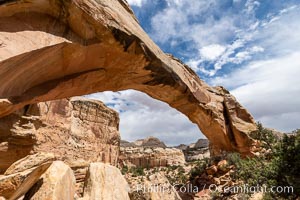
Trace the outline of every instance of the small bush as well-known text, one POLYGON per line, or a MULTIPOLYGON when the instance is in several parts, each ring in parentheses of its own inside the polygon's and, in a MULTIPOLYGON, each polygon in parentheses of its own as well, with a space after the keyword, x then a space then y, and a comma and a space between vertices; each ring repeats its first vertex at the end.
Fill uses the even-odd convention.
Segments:
POLYGON ((265 194, 265 199, 279 198, 294 199, 300 195, 300 130, 298 129, 289 135, 284 135, 282 139, 276 139, 270 130, 263 128, 259 122, 258 124, 258 131, 255 136, 255 139, 260 139, 263 145, 263 148, 271 150, 271 154, 267 156, 263 154, 258 157, 246 158, 242 159, 239 154, 235 153, 227 156, 228 163, 235 165, 236 169, 233 175, 233 178, 243 180, 244 183, 250 186, 265 185, 269 187, 274 186, 292 186, 294 191, 293 193, 271 193, 265 194))

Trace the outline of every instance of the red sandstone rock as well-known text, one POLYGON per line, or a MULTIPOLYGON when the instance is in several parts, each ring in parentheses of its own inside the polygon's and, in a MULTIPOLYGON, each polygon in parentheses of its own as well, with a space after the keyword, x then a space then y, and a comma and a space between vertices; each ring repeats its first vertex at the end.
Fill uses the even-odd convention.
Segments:
MULTIPOLYGON (((245 154, 252 154, 254 142, 249 135, 257 129, 253 117, 236 100, 228 91, 221 87, 210 87, 203 81, 199 79, 198 75, 176 58, 166 54, 152 41, 139 25, 131 10, 124 0, 70 0, 66 1, 46 0, 33 0, 31 1, 5 1, 1 3, 0 8, 0 116, 5 116, 29 104, 96 92, 107 91, 118 91, 128 89, 135 89, 146 93, 152 97, 167 103, 187 116, 192 122, 196 123, 212 144, 212 152, 216 154, 221 150, 236 151, 245 154)), ((32 143, 32 139, 24 141, 32 143)), ((25 148, 25 152, 31 150, 25 148)))

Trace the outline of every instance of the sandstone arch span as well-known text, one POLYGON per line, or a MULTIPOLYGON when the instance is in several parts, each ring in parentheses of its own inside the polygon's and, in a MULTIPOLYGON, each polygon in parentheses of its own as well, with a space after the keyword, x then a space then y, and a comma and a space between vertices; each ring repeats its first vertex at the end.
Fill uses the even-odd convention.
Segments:
POLYGON ((121 0, 15 0, 1 1, 0 12, 0 116, 4 116, 28 104, 103 91, 116 91, 128 89, 135 89, 146 93, 152 97, 167 103, 187 116, 192 122, 197 124, 213 145, 215 152, 221 149, 229 151, 238 151, 244 154, 251 154, 254 148, 254 142, 249 135, 256 130, 254 119, 235 99, 228 91, 221 87, 210 87, 203 81, 188 67, 175 58, 162 52, 141 28, 127 3, 121 0))

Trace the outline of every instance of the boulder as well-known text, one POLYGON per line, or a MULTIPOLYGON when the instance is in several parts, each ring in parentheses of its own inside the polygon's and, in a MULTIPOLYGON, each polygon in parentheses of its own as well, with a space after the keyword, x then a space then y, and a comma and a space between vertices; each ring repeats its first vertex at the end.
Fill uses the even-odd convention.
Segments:
POLYGON ((41 152, 42 153, 32 154, 34 155, 29 155, 19 160, 14 163, 5 171, 4 175, 9 175, 14 173, 21 172, 34 167, 37 167, 45 163, 51 162, 55 160, 55 156, 53 154, 49 153, 45 153, 41 152))
POLYGON ((217 165, 218 170, 223 171, 221 172, 226 172, 230 170, 227 160, 222 160, 218 162, 217 165))
POLYGON ((218 169, 215 165, 213 165, 211 166, 206 169, 206 173, 209 175, 213 175, 217 173, 218 169))
POLYGON ((43 173, 48 169, 51 164, 52 163, 48 162, 37 167, 25 170, 26 171, 19 172, 5 176, 4 175, 0 175, 0 196, 2 196, 8 199, 17 199, 25 194, 40 178, 43 173))
POLYGON ((181 198, 174 187, 170 184, 167 178, 161 173, 157 173, 150 175, 148 179, 141 183, 136 183, 138 184, 132 187, 136 189, 129 195, 133 196, 137 196, 137 194, 140 194, 140 199, 143 199, 160 200, 164 199, 169 200, 181 200, 181 198))
POLYGON ((212 144, 212 153, 219 154, 221 150, 230 151, 237 151, 243 154, 253 154, 254 142, 250 135, 257 130, 254 119, 246 109, 223 87, 211 87, 201 80, 193 70, 176 58, 163 52, 141 28, 131 9, 124 0, 72 0, 67 1, 45 0, 32 0, 30 1, 1 1, 0 9, 0 117, 5 116, 29 104, 104 91, 119 91, 129 89, 133 89, 141 91, 156 99, 163 101, 184 114, 205 134, 212 144))
POLYGON ((70 167, 61 161, 54 161, 52 164, 38 182, 30 189, 25 196, 25 199, 36 200, 44 200, 48 199, 55 200, 70 200, 74 199, 75 191, 75 177, 70 167))
POLYGON ((122 175, 119 169, 115 167, 108 164, 102 163, 91 163, 89 167, 85 183, 84 191, 83 200, 96 200, 100 199, 111 200, 129 200, 129 196, 128 193, 130 189, 125 179, 122 175))
POLYGON ((149 176, 149 181, 146 181, 145 185, 149 188, 150 187, 157 186, 161 188, 156 191, 154 189, 153 192, 150 192, 151 200, 159 200, 163 199, 174 200, 181 200, 181 199, 175 188, 170 184, 168 180, 163 174, 159 173, 155 173, 155 174, 149 176))

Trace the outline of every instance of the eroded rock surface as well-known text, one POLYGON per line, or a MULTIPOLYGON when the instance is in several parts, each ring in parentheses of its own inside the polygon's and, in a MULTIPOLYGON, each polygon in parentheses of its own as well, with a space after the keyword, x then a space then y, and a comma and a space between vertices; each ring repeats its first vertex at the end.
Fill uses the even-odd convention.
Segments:
POLYGON ((101 163, 91 163, 89 167, 85 182, 83 200, 96 200, 100 199, 111 200, 129 200, 129 197, 128 193, 130 189, 128 184, 118 168, 107 164, 101 163))
POLYGON ((27 170, 11 174, 6 176, 2 175, 0 175, 0 196, 2 196, 8 199, 17 199, 23 195, 38 181, 41 176, 48 168, 51 164, 52 163, 48 162, 37 167, 28 169, 27 170))
POLYGON ((38 182, 31 188, 32 189, 25 194, 25 199, 38 200, 70 200, 74 199, 75 191, 75 177, 70 167, 61 161, 54 161, 38 182))
POLYGON ((121 165, 123 166, 149 168, 164 166, 180 165, 184 165, 185 161, 185 158, 183 153, 182 150, 174 148, 149 147, 120 147, 120 157, 119 157, 121 165))
POLYGON ((136 167, 148 168, 159 167, 163 167, 175 165, 184 165, 185 161, 184 155, 182 150, 174 148, 169 148, 161 141, 157 138, 151 136, 144 139, 140 139, 133 142, 122 141, 120 144, 120 151, 119 162, 121 166, 136 167))
MULTIPOLYGON (((0 172, 5 170, 14 162, 30 154, 42 152, 50 152, 54 154, 57 159, 65 161, 65 163, 75 169, 87 167, 90 162, 95 162, 100 161, 116 165, 118 160, 119 150, 120 136, 118 131, 119 121, 118 113, 106 107, 102 102, 91 100, 84 98, 75 97, 70 99, 65 99, 40 103, 25 107, 17 112, 0 119, 0 140, 2 148, 0 148, 0 172)), ((79 173, 79 178, 83 175, 79 173)))
MULTIPOLYGON (((0 117, 6 116, 28 104, 103 91, 118 91, 128 89, 135 89, 146 93, 152 97, 167 103, 187 116, 192 122, 197 124, 201 130, 212 143, 212 151, 217 154, 221 150, 238 151, 244 154, 251 154, 255 144, 250 135, 256 128, 253 118, 236 100, 228 91, 221 87, 210 87, 204 82, 187 66, 177 59, 162 52, 141 28, 127 3, 122 0, 71 0, 65 1, 45 0, 17 1, 1 1, 0 10, 0 117)), ((30 133, 26 133, 23 137, 26 144, 35 142, 30 133)), ((0 149, 7 148, 4 144, 0 149)), ((25 148, 25 152, 31 150, 25 148)))
POLYGON ((161 141, 157 138, 151 136, 149 137, 148 137, 144 139, 140 139, 133 142, 136 146, 147 147, 159 147, 164 148, 168 147, 164 144, 165 143, 161 141))
POLYGON ((158 172, 151 175, 145 180, 141 182, 137 183, 131 183, 131 186, 132 190, 130 194, 130 198, 133 200, 141 200, 139 199, 148 200, 177 200, 181 200, 181 198, 177 192, 174 186, 170 184, 170 183, 163 173, 158 172))

